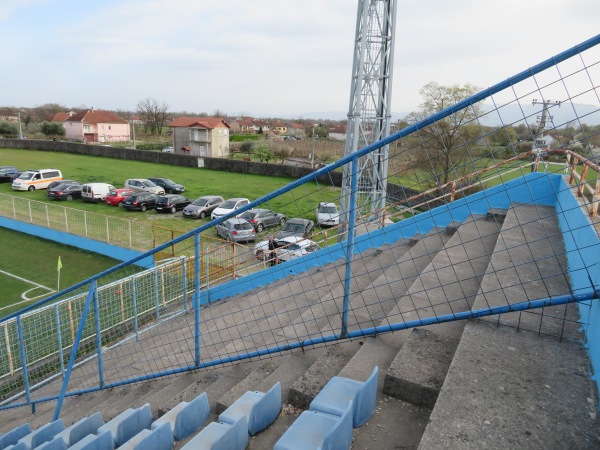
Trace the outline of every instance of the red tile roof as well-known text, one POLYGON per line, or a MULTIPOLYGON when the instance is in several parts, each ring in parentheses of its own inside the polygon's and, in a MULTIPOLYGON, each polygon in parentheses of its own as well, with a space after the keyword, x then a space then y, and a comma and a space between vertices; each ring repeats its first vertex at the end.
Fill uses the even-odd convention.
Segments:
POLYGON ((127 124, 128 122, 114 113, 109 111, 97 110, 92 110, 88 109, 75 114, 66 120, 68 122, 78 122, 90 124, 106 123, 121 124, 127 124))
POLYGON ((200 128, 213 129, 220 126, 224 126, 230 128, 229 124, 223 119, 219 118, 214 118, 206 117, 208 118, 188 117, 181 117, 174 120, 167 125, 170 127, 180 127, 191 128, 189 127, 200 128))
POLYGON ((55 114, 50 121, 53 122, 63 122, 71 116, 67 113, 61 112, 59 112, 55 114))

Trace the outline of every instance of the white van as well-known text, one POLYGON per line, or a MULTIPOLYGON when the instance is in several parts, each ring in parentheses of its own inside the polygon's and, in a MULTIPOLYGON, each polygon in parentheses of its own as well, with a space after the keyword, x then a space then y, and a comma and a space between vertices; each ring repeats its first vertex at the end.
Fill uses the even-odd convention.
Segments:
POLYGON ((33 191, 37 189, 46 189, 51 182, 58 181, 63 179, 61 171, 57 169, 41 169, 39 170, 28 170, 22 173, 13 181, 12 188, 14 190, 27 191, 33 191))
POLYGON ((81 197, 83 201, 93 202, 97 203, 102 201, 103 203, 108 193, 112 190, 116 190, 115 187, 107 183, 87 183, 82 186, 82 193, 81 197))

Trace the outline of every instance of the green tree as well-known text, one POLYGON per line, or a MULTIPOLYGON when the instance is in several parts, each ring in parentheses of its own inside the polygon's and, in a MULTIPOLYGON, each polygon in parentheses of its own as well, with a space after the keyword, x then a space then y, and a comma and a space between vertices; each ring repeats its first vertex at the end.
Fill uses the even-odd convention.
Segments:
MULTIPOLYGON (((445 184, 473 170, 466 163, 480 133, 480 128, 475 119, 483 114, 480 104, 474 104, 421 130, 423 150, 414 153, 414 166, 431 175, 427 183, 432 186, 445 184)), ((420 93, 424 101, 418 110, 409 114, 407 118, 412 124, 424 119, 477 93, 480 89, 470 84, 447 86, 442 86, 435 82, 430 82, 421 89, 420 93)))
POLYGON ((489 138, 491 145, 497 145, 505 147, 509 146, 513 144, 517 141, 517 132, 511 125, 510 126, 498 128, 490 134, 489 138))
POLYGON ((240 152, 249 154, 252 153, 254 145, 254 143, 250 141, 244 141, 240 146, 240 152))
POLYGON ((18 133, 18 128, 16 125, 9 122, 4 121, 0 121, 0 135, 5 136, 16 136, 18 133))
POLYGON ((65 136, 65 130, 64 126, 60 123, 56 122, 44 122, 41 126, 41 131, 44 135, 49 136, 65 136))
POLYGON ((273 160, 274 156, 273 152, 268 146, 261 144, 254 146, 253 152, 254 156, 259 159, 260 162, 266 162, 268 163, 272 158, 273 160))

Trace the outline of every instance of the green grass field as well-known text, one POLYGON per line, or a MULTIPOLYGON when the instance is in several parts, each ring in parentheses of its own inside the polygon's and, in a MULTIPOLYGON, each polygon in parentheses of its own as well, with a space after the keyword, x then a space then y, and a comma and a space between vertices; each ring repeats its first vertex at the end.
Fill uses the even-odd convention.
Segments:
MULTIPOLYGON (((167 177, 186 186, 186 196, 192 199, 205 195, 220 195, 225 198, 244 197, 254 200, 293 181, 289 178, 234 173, 195 168, 190 168, 143 162, 62 153, 9 149, 0 149, 0 165, 13 165, 23 170, 30 168, 57 168, 61 170, 65 179, 74 179, 81 182, 106 182, 121 188, 127 178, 144 178, 154 176, 167 177)), ((118 217, 136 221, 140 220, 151 221, 156 225, 181 231, 188 231, 199 226, 205 221, 183 219, 182 215, 156 214, 153 210, 145 213, 128 211, 124 209, 100 204, 85 203, 79 200, 56 202, 64 206, 118 217)), ((314 219, 314 208, 319 201, 339 201, 339 189, 311 184, 306 188, 291 192, 272 202, 269 207, 274 210, 281 210, 283 205, 293 202, 293 208, 286 212, 289 217, 299 217, 314 219)), ((0 193, 41 201, 47 201, 46 190, 31 192, 14 191, 9 183, 0 184, 0 193)))
MULTIPOLYGON (((0 245, 0 293, 0 318, 39 300, 53 293, 47 289, 36 287, 35 283, 53 290, 57 290, 58 278, 57 264, 59 255, 61 259, 60 286, 63 289, 116 265, 119 261, 100 255, 14 231, 0 228, 0 241, 11 245, 0 245), (23 293, 35 288, 35 290, 29 292, 22 298, 23 293), (15 277, 30 281, 30 284, 15 277)), ((115 273, 114 277, 123 276, 115 273)))

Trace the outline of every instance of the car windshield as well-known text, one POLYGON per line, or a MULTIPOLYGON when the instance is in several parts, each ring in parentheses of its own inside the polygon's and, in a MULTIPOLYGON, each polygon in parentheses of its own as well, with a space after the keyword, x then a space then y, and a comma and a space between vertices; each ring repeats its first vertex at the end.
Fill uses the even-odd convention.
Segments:
POLYGON ((203 198, 198 198, 200 199, 196 199, 192 204, 192 205, 199 206, 205 206, 208 202, 210 200, 203 198))
POLYGON ((164 179, 162 180, 164 184, 169 185, 171 186, 177 184, 172 181, 173 180, 168 179, 164 179))
POLYGON ((166 197, 159 197, 156 199, 156 203, 161 204, 168 204, 170 199, 166 197))
POLYGON ((234 209, 236 205, 237 202, 235 201, 224 201, 220 206, 221 209, 234 209))
POLYGON ((282 229, 282 231, 290 232, 295 233, 300 233, 304 231, 304 229, 303 225, 296 223, 292 223, 288 222, 282 229))
POLYGON ((117 191, 115 190, 111 190, 108 192, 108 196, 115 196, 117 195, 117 191))
POLYGON ((142 184, 147 187, 156 187, 157 185, 151 181, 147 180, 149 181, 143 181, 142 184))
POLYGON ((240 215, 240 217, 246 220, 251 221, 258 213, 247 211, 240 215))
POLYGON ((311 244, 311 245, 305 247, 304 250, 308 252, 317 252, 315 251, 319 250, 319 246, 315 244, 311 244))
POLYGON ((11 172, 13 171, 7 168, 1 168, 0 170, 0 174, 9 174, 7 173, 11 172))
POLYGON ((234 225, 234 229, 239 230, 248 230, 253 229, 252 225, 246 222, 247 223, 242 223, 236 224, 234 225))
POLYGON ((322 206, 319 208, 319 212, 322 213, 333 214, 337 214, 337 207, 335 206, 322 206))
POLYGON ((19 177, 19 179, 24 180, 29 180, 33 178, 34 174, 30 172, 24 172, 26 173, 22 173, 19 177))

